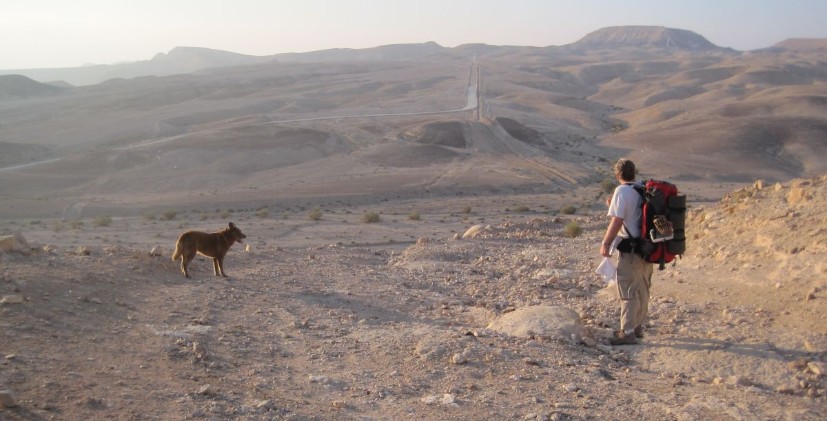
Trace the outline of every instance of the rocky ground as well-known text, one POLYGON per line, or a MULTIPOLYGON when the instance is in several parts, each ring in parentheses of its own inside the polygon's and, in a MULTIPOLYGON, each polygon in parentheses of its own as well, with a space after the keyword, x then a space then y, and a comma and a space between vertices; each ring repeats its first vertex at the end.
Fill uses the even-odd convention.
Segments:
POLYGON ((733 192, 719 203, 690 209, 687 254, 674 265, 654 274, 650 322, 640 345, 611 347, 607 344, 619 314, 614 288, 594 273, 607 218, 598 207, 572 213, 478 205, 453 212, 385 210, 375 224, 362 221, 364 209, 327 209, 317 222, 303 214, 273 215, 237 212, 230 216, 96 220, 70 226, 64 221, 4 222, 3 233, 20 232, 29 245, 0 254, 0 420, 89 419, 498 419, 819 420, 827 409, 825 366, 827 359, 827 227, 827 177, 773 185, 759 184, 733 192), (225 264, 230 278, 214 278, 208 260, 197 258, 187 280, 169 258, 177 234, 186 229, 220 230, 230 218, 247 234, 249 243, 232 247, 225 264), (569 237, 573 224, 582 232, 569 237))

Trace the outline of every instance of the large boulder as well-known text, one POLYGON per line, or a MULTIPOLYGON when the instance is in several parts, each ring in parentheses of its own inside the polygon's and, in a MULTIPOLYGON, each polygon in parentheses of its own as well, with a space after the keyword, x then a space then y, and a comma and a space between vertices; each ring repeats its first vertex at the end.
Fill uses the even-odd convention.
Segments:
POLYGON ((512 312, 507 313, 499 317, 489 324, 488 328, 508 335, 520 337, 538 337, 568 341, 579 342, 583 334, 583 325, 579 314, 574 310, 560 306, 548 306, 540 305, 520 308, 512 312))

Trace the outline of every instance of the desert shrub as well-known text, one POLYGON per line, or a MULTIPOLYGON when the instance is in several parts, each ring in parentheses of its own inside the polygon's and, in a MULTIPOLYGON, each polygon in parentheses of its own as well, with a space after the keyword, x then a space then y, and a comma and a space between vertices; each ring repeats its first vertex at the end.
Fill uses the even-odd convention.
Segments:
POLYGON ((367 213, 363 214, 362 221, 365 223, 375 223, 380 222, 381 218, 379 214, 374 212, 365 212, 367 213))
POLYGON ((582 229, 576 221, 569 221, 564 228, 564 234, 566 237, 573 238, 578 236, 582 233, 582 229))
POLYGON ((232 211, 228 210, 221 210, 218 212, 220 217, 224 219, 228 218, 232 213, 232 211))
POLYGON ((99 216, 95 218, 94 218, 93 222, 94 226, 99 227, 107 227, 111 225, 112 223, 112 218, 108 216, 99 216))
POLYGON ((471 213, 472 209, 470 205, 467 205, 463 207, 462 213, 468 214, 471 213))
POLYGON ((529 212, 530 210, 531 209, 527 206, 525 205, 521 205, 514 208, 515 213, 516 212, 529 212))
POLYGON ((420 220, 420 213, 417 211, 413 211, 408 215, 408 219, 411 220, 417 221, 420 220))
POLYGON ((202 212, 200 215, 200 220, 203 221, 208 219, 209 217, 209 216, 206 212, 202 212))
POLYGON ((269 213, 268 209, 264 208, 257 210, 256 212, 256 216, 260 218, 265 218, 269 216, 269 213))
POLYGON ((83 221, 76 219, 77 220, 73 220, 69 221, 69 226, 73 229, 80 229, 84 226, 83 221))
POLYGON ((323 215, 323 211, 319 208, 315 208, 308 213, 308 216, 310 220, 317 221, 321 219, 323 215))
POLYGON ((177 211, 173 210, 165 210, 163 213, 163 219, 167 220, 171 220, 175 219, 178 213, 177 211))
POLYGON ((33 220, 28 223, 31 225, 40 225, 42 221, 40 220, 33 220))
POLYGON ((607 177, 601 183, 601 190, 605 193, 609 193, 609 194, 613 193, 615 188, 617 187, 617 183, 614 179, 607 177))
POLYGON ((571 205, 568 205, 564 207, 559 211, 563 214, 567 214, 568 215, 576 213, 577 209, 575 206, 571 205))
POLYGON ((156 219, 156 215, 152 212, 150 211, 143 213, 143 217, 148 220, 154 220, 156 219))

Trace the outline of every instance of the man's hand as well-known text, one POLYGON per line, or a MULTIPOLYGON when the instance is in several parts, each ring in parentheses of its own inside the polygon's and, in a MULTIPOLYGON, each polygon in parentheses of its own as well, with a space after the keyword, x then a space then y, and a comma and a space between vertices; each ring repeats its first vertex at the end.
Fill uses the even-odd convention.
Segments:
POLYGON ((619 217, 612 217, 608 227, 607 226, 607 231, 603 238, 601 245, 601 255, 605 257, 609 257, 610 248, 618 233, 620 229, 623 225, 623 219, 619 217))
POLYGON ((610 252, 611 244, 601 243, 601 246, 600 251, 602 256, 605 257, 610 257, 610 252))

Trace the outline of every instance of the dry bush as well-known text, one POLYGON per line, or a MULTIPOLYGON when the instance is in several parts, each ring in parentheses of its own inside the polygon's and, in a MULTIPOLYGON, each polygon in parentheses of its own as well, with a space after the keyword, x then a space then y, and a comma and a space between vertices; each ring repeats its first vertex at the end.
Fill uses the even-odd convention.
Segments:
POLYGON ((365 223, 375 223, 380 222, 381 218, 379 214, 374 212, 368 212, 363 215, 362 220, 365 223))
POLYGON ((310 220, 317 221, 321 219, 323 215, 323 213, 321 209, 320 208, 316 208, 314 209, 308 213, 308 216, 310 220))
POLYGON ((420 213, 417 211, 413 211, 408 215, 408 219, 417 221, 420 220, 420 213))
POLYGON ((574 238, 578 236, 582 233, 582 229, 579 224, 575 221, 569 221, 564 228, 564 235, 570 238, 574 238))
POLYGON ((567 205, 560 210, 561 213, 564 214, 568 215, 576 213, 577 209, 575 206, 571 205, 567 205))
POLYGON ((112 218, 108 216, 98 216, 100 217, 96 217, 93 221, 94 226, 99 227, 107 227, 111 225, 112 223, 112 218))
POLYGON ((618 184, 617 183, 614 179, 607 177, 601 183, 601 189, 604 193, 608 193, 609 194, 613 193, 618 184))

